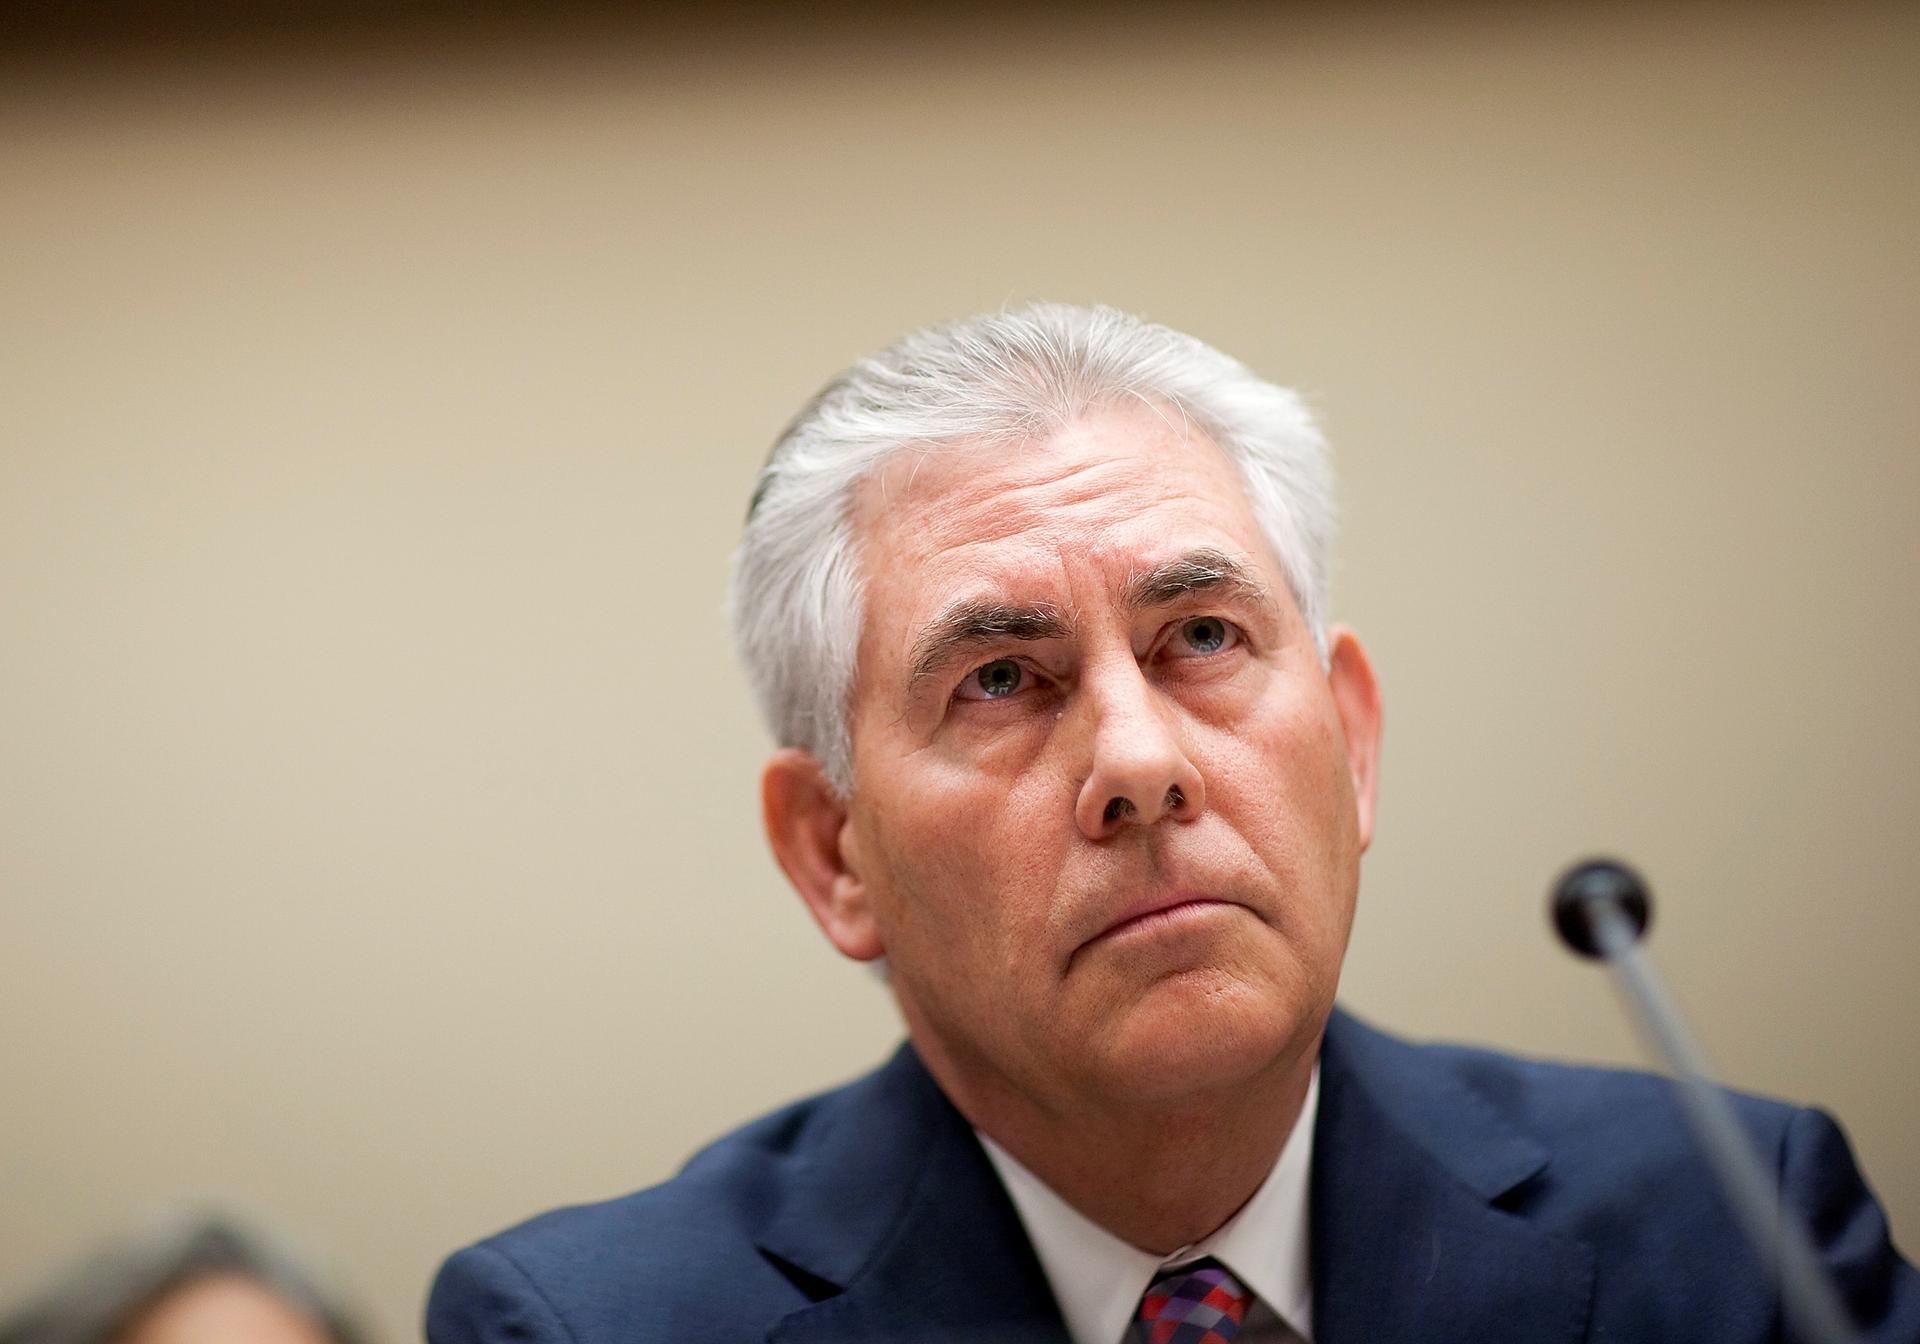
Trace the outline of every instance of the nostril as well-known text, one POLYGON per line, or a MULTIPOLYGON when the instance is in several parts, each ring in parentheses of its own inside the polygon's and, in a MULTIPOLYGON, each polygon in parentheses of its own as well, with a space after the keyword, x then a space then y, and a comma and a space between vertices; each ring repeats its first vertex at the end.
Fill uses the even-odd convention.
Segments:
POLYGON ((1135 809, 1131 801, 1121 796, 1114 796, 1106 805, 1103 812, 1103 822, 1111 824, 1131 815, 1135 809))
POLYGON ((1184 804, 1184 794, 1178 785, 1169 786, 1163 804, 1163 811, 1170 813, 1176 813, 1184 804))

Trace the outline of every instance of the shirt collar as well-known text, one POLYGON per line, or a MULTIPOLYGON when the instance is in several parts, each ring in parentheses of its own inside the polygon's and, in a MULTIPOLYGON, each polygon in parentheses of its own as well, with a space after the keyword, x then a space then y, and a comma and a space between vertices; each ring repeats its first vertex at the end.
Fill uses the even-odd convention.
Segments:
POLYGON ((1142 1250, 1118 1238, 1077 1211, 989 1137, 975 1132, 1018 1211, 1075 1344, 1113 1344, 1123 1338, 1142 1293, 1165 1267, 1213 1255, 1304 1340, 1311 1340, 1311 1287, 1309 1275, 1308 1213, 1309 1175, 1319 1088, 1319 1069, 1316 1062, 1301 1111, 1269 1175, 1248 1202, 1207 1239, 1164 1256, 1142 1250))

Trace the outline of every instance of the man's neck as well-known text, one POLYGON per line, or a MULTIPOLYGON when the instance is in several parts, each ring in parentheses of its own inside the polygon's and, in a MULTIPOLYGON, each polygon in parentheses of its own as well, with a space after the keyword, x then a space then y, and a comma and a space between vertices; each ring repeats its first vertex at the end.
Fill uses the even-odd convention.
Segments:
POLYGON ((1045 1111, 1011 1088, 963 1079, 939 1051, 915 1040, 924 1062, 964 1116, 1082 1214, 1131 1245, 1163 1256, 1200 1241, 1221 1227, 1249 1200, 1270 1173, 1304 1103, 1318 1050, 1318 1039, 1301 1057, 1278 1060, 1259 1076, 1175 1101, 1150 1104, 1093 1104, 1073 1110, 1068 1124, 1059 1112, 1045 1111))

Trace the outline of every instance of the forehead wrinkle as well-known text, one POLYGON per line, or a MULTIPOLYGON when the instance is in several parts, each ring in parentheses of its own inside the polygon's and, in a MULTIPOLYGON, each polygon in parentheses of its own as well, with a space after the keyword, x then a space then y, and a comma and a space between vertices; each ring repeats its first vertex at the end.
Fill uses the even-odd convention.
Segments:
POLYGON ((885 514, 899 508, 919 508, 918 549, 927 554, 994 544, 1033 530, 1036 526, 1131 493, 1137 495, 1137 509, 1173 502, 1186 492, 1168 489, 1136 463, 1113 459, 1089 461, 1055 460, 1043 449, 1016 465, 1014 479, 992 461, 976 477, 960 470, 984 449, 954 450, 936 465, 940 475, 921 481, 922 468, 936 467, 931 454, 916 457, 912 464, 883 477, 875 502, 885 514))
POLYGON ((1091 407, 1064 422, 1027 434, 992 435, 908 443, 882 460, 857 498, 855 513, 865 527, 881 527, 896 509, 918 507, 924 512, 915 548, 924 556, 948 549, 1003 540, 1067 513, 1112 497, 1132 495, 1135 512, 1178 502, 1192 494, 1191 483, 1169 480, 1163 464, 1151 465, 1132 451, 1082 453, 1084 437, 1112 438, 1107 424, 1116 416, 1134 422, 1123 447, 1145 447, 1150 457, 1171 452, 1176 460, 1195 451, 1228 462, 1223 452, 1191 422, 1183 406, 1133 392, 1104 407, 1091 407), (1140 417, 1147 419, 1144 445, 1139 440, 1140 417))

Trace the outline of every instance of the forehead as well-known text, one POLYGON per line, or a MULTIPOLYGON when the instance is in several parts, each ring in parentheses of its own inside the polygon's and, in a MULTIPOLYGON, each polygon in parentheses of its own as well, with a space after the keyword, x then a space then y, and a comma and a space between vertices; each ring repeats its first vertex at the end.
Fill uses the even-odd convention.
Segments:
POLYGON ((1099 586, 1118 590, 1134 571, 1205 545, 1239 554, 1263 569, 1271 564, 1237 468, 1210 439, 1175 413, 1140 403, 1091 412, 1044 439, 1015 443, 972 442, 897 453, 863 484, 853 511, 867 585, 867 633, 899 638, 931 609, 963 596, 1044 596, 1063 601, 1099 586))

